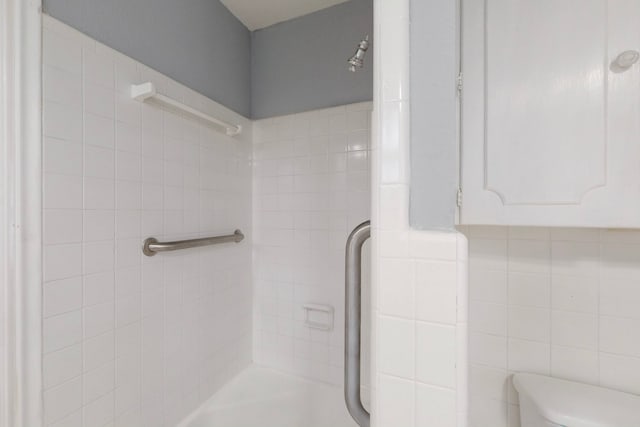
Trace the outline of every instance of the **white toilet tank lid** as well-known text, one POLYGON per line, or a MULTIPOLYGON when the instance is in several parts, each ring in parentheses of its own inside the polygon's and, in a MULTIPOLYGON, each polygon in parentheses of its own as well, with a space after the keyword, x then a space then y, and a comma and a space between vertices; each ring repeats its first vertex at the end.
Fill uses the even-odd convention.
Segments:
POLYGON ((528 397, 544 417, 554 423, 569 427, 640 427, 640 396, 633 395, 600 387, 532 374, 520 373, 514 375, 513 380, 515 387, 520 394, 528 397))

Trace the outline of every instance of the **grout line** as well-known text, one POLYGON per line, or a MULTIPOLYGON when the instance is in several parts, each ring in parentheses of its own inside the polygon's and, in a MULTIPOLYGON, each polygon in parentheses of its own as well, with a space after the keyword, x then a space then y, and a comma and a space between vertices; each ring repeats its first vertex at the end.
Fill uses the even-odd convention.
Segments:
POLYGON ((552 296, 553 292, 552 286, 554 273, 553 252, 553 242, 549 240, 548 245, 548 251, 549 275, 548 279, 549 293, 549 298, 548 302, 549 306, 549 325, 548 329, 549 337, 548 374, 553 377, 553 354, 552 350, 553 346, 553 313, 552 306, 553 300, 552 296))
POLYGON ((85 266, 85 238, 87 225, 85 219, 85 214, 86 202, 85 198, 86 190, 86 183, 85 178, 87 173, 86 156, 87 152, 86 143, 86 102, 85 98, 86 94, 85 87, 86 80, 85 73, 85 52, 84 47, 81 47, 80 52, 81 65, 80 76, 82 112, 81 111, 82 119, 82 133, 81 137, 82 143, 82 229, 81 256, 81 278, 82 286, 81 319, 81 325, 82 335, 80 339, 81 369, 80 375, 81 377, 80 416, 84 425, 84 398, 85 394, 84 377, 86 371, 85 360, 85 347, 86 323, 84 307, 85 305, 84 279, 86 275, 85 266))
MULTIPOLYGON (((596 314, 597 318, 596 329, 596 348, 597 374, 598 384, 602 385, 601 368, 600 358, 601 344, 601 334, 600 330, 601 314, 600 310, 601 304, 602 269, 602 241, 600 241, 598 247, 598 280, 596 302, 596 314)), ((602 231, 598 234, 602 237, 602 231)))
POLYGON ((510 275, 511 271, 510 254, 510 244, 511 240, 510 237, 511 231, 509 227, 506 234, 505 243, 506 269, 506 302, 507 306, 506 321, 506 345, 505 350, 506 354, 505 367, 508 373, 508 377, 505 394, 506 405, 505 406, 507 421, 508 419, 508 404, 510 400, 509 386, 510 388, 512 381, 510 373, 510 356, 509 345, 511 339, 509 335, 509 311, 510 289, 510 275))

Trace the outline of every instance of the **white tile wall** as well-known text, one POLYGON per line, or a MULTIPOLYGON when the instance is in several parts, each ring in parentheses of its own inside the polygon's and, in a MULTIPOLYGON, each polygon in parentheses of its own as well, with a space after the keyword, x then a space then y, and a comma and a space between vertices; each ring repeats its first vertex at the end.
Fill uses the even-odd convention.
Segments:
MULTIPOLYGON (((466 426, 466 355, 467 351, 466 298, 466 238, 456 233, 421 232, 414 230, 406 231, 381 227, 375 230, 373 248, 374 305, 374 374, 377 380, 374 386, 374 422, 377 427, 401 425, 422 427, 436 424, 444 426, 466 426), (439 255, 428 256, 424 252, 439 247, 439 255), (405 273, 398 276, 393 275, 401 264, 405 273)), ((379 219, 398 215, 397 209, 392 205, 380 204, 379 219)))
MULTIPOLYGON (((329 383, 341 384, 343 375, 344 321, 344 249, 349 232, 357 225, 370 218, 370 186, 369 143, 371 103, 362 103, 257 121, 254 125, 254 256, 256 302, 255 327, 255 359, 259 363, 329 383), (305 326, 302 305, 306 303, 331 305, 335 311, 334 328, 330 331, 313 330, 305 326)), ((368 312, 368 279, 364 277, 364 313, 368 312)), ((369 348, 367 339, 362 348, 369 348)), ((368 384, 369 374, 363 376, 368 384)))
POLYGON ((513 372, 526 371, 605 386, 633 393, 640 394, 640 316, 637 309, 640 305, 640 232, 625 230, 523 228, 519 227, 469 227, 463 229, 470 240, 470 364, 471 426, 519 427, 517 394, 510 384, 510 376, 513 372))
POLYGON ((173 426, 251 360, 252 296, 251 259, 252 223, 251 122, 136 62, 45 16, 44 23, 44 384, 45 421, 47 426, 173 426), (247 132, 235 139, 170 111, 132 101, 127 93, 131 84, 152 80, 159 90, 196 107, 241 123, 247 132), (170 239, 229 233, 240 227, 247 237, 243 243, 148 257, 141 254, 142 240, 149 236, 170 239))
POLYGON ((379 427, 467 426, 467 240, 462 234, 413 230, 409 226, 409 51, 409 0, 375 0, 374 7, 376 29, 375 40, 375 97, 372 154, 372 248, 373 358, 372 362, 373 390, 372 426, 379 427))

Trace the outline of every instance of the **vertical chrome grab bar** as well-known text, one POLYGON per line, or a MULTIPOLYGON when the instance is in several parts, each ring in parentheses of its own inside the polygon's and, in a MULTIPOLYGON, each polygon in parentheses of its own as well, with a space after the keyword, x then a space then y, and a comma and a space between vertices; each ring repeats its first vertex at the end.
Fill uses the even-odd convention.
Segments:
POLYGON ((362 405, 360 387, 361 349, 361 270, 362 246, 370 236, 370 221, 366 221, 355 228, 350 234, 346 245, 345 268, 345 353, 344 388, 345 400, 348 411, 360 427, 370 427, 370 415, 362 405))

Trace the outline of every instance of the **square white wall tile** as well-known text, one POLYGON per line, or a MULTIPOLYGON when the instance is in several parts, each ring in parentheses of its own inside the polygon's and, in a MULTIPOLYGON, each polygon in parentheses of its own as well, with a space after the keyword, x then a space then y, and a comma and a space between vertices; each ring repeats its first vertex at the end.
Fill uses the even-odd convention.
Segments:
POLYGON ((74 311, 50 317, 44 320, 43 329, 43 350, 44 354, 59 350, 82 341, 82 315, 79 309, 74 311))
POLYGON ((384 426, 398 425, 407 426, 411 426, 415 425, 415 416, 417 408, 415 402, 416 391, 414 382, 392 377, 391 376, 381 375, 377 386, 380 390, 378 403, 377 424, 384 426))
POLYGON ((78 243, 82 241, 82 210, 78 209, 74 211, 49 209, 44 211, 44 244, 78 243))
POLYGON ((402 317, 414 318, 415 310, 415 278, 414 265, 413 261, 406 259, 385 259, 381 261, 380 270, 380 286, 379 290, 380 312, 384 314, 402 317))
POLYGON ((48 245, 44 247, 44 260, 43 273, 45 281, 49 281, 70 278, 82 274, 82 246, 79 244, 48 245))
POLYGON ((80 143, 83 139, 83 116, 81 106, 70 106, 48 101, 43 101, 43 110, 45 113, 43 116, 43 136, 71 142, 80 143))
POLYGON ((514 306, 510 306, 508 316, 508 333, 510 337, 534 341, 545 342, 549 342, 550 338, 551 328, 550 310, 526 307, 514 306))
POLYGON ((80 343, 57 351, 52 352, 44 356, 43 363, 43 386, 45 390, 49 389, 81 375, 82 371, 82 349, 80 343))
POLYGON ((45 318, 48 317, 76 310, 82 307, 82 278, 79 276, 71 278, 59 280, 46 283, 43 290, 43 314, 45 318))
POLYGON ((557 377, 580 382, 595 384, 599 383, 599 358, 597 352, 575 348, 568 347, 552 346, 551 353, 551 375, 557 377))
POLYGON ((640 314, 638 309, 640 302, 640 282, 633 280, 607 280, 606 286, 601 286, 599 297, 599 310, 602 315, 609 316, 619 316, 632 318, 636 319, 640 318, 640 314))
POLYGON ((415 318, 422 321, 455 324, 457 317, 457 300, 458 296, 457 281, 457 272, 458 266, 455 262, 445 261, 420 261, 415 262, 416 277, 415 294, 415 318))
POLYGON ((508 309, 506 305, 500 304, 487 303, 480 301, 472 301, 470 304, 470 312, 469 316, 470 330, 474 332, 503 336, 507 336, 507 325, 508 309))
POLYGON ((453 326, 437 325, 420 322, 416 322, 416 344, 415 377, 417 381, 435 386, 447 388, 452 390, 456 390, 456 374, 457 351, 456 342, 456 328, 453 326))
POLYGON ((81 177, 72 175, 50 174, 46 172, 43 185, 44 197, 43 205, 45 209, 81 209, 83 200, 83 182, 81 177))
POLYGON ((639 394, 640 374, 640 362, 638 358, 615 355, 604 353, 600 353, 599 358, 600 380, 601 385, 635 394, 639 394))
POLYGON ((417 384, 415 394, 415 407, 416 414, 415 427, 426 427, 434 425, 445 427, 453 427, 457 426, 457 415, 456 411, 457 407, 456 396, 455 392, 451 391, 427 386, 422 384, 417 384))
POLYGON ((542 375, 549 375, 551 359, 550 344, 542 342, 531 341, 514 338, 510 338, 508 342, 508 370, 517 372, 521 371, 541 374, 542 375))
MULTIPOLYGON (((598 312, 599 298, 601 306, 606 304, 607 299, 605 296, 615 289, 615 283, 610 283, 600 291, 598 277, 593 276, 589 277, 557 276, 552 276, 552 291, 551 304, 553 309, 596 314, 598 312)), ((607 310, 601 310, 604 314, 607 310)))
POLYGON ((551 339, 552 344, 591 350, 596 350, 598 346, 598 319, 596 315, 559 311, 553 311, 551 317, 552 330, 551 339))
POLYGON ((507 366, 508 342, 507 337, 474 332, 471 331, 469 341, 469 357, 471 362, 495 368, 507 370, 507 366))
MULTIPOLYGON (((377 337, 378 347, 377 351, 378 355, 378 368, 380 372, 408 379, 415 379, 415 373, 417 350, 416 345, 417 343, 416 326, 415 322, 411 320, 399 319, 388 317, 382 317, 378 319, 377 337)), ((424 346, 427 339, 420 341, 424 346)))
POLYGON ((83 170, 83 147, 81 143, 77 142, 73 142, 52 138, 44 137, 44 156, 43 169, 45 173, 82 176, 83 170))
POLYGON ((510 305, 515 305, 528 307, 549 308, 551 304, 551 277, 547 275, 525 273, 511 272, 508 275, 508 301, 510 305))
POLYGON ((80 376, 76 378, 60 385, 52 388, 44 392, 43 397, 44 421, 47 426, 63 419, 74 411, 82 407, 82 382, 80 376))
POLYGON ((486 398, 497 400, 502 400, 506 401, 508 395, 509 375, 507 371, 503 369, 497 369, 481 365, 473 364, 469 370, 469 394, 473 396, 477 395, 486 398))

